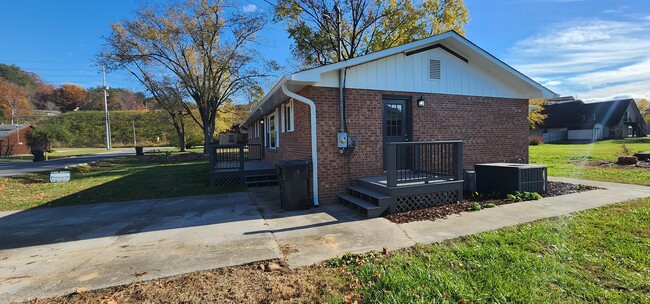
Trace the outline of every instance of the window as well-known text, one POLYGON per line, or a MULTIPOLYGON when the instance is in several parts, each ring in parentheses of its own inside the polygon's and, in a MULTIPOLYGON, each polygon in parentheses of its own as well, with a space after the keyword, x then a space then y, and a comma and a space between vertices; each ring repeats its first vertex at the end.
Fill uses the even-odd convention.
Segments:
POLYGON ((277 113, 277 109, 275 112, 266 117, 265 126, 265 143, 267 147, 272 148, 277 148, 279 145, 279 140, 277 132, 278 128, 277 113))
POLYGON ((282 112, 281 110, 282 118, 282 132, 290 132, 294 131, 294 118, 293 99, 290 99, 287 103, 282 105, 282 112))

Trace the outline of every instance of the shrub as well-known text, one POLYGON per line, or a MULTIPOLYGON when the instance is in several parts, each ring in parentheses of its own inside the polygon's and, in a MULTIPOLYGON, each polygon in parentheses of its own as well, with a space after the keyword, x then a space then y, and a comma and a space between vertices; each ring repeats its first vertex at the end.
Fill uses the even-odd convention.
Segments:
POLYGON ((516 191, 513 193, 511 193, 506 196, 506 200, 517 202, 523 201, 538 200, 542 198, 542 196, 536 192, 522 192, 516 191))
POLYGON ((472 202, 470 205, 469 210, 472 211, 477 211, 481 210, 481 207, 479 203, 477 202, 472 202))
POLYGON ((532 135, 528 137, 528 144, 531 145, 535 146, 538 145, 543 144, 543 137, 538 135, 532 135))
POLYGON ((489 203, 485 205, 484 208, 493 208, 497 206, 493 203, 489 203))

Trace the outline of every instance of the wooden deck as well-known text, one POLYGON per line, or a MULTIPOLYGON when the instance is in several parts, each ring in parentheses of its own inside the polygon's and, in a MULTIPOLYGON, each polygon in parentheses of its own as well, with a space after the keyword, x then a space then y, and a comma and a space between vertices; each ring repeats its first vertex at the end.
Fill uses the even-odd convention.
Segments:
MULTIPOLYGON (((266 170, 275 170, 274 166, 263 161, 257 160, 249 160, 244 162, 244 171, 249 171, 266 170)), ((239 168, 233 168, 239 165, 239 161, 234 161, 224 164, 225 169, 215 168, 214 172, 225 172, 240 171, 239 168)))
MULTIPOLYGON (((278 181, 275 166, 259 160, 248 160, 244 162, 244 168, 243 170, 232 168, 232 167, 223 169, 213 168, 209 171, 210 177, 210 184, 213 186, 229 186, 233 185, 260 186, 264 186, 277 185, 278 181)), ((239 166, 239 162, 237 162, 237 166, 239 166)))

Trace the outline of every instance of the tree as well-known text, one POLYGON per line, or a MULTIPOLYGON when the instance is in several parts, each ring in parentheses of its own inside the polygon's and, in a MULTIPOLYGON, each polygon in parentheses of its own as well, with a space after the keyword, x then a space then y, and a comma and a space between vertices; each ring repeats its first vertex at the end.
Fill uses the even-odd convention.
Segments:
POLYGON ((72 111, 82 107, 85 103, 87 95, 86 90, 79 86, 72 84, 62 84, 56 91, 56 95, 55 102, 60 108, 62 112, 72 111))
POLYGON ((69 140, 72 136, 71 132, 60 125, 55 124, 51 123, 46 123, 31 130, 26 133, 26 140, 28 145, 32 151, 36 150, 45 151, 49 151, 52 142, 56 141, 60 141, 64 142, 69 140))
POLYGON ((545 119, 546 119, 547 115, 542 113, 544 109, 543 105, 545 104, 546 100, 544 99, 530 99, 529 102, 528 120, 530 129, 536 129, 538 125, 542 124, 545 119))
POLYGON ((636 100, 637 107, 638 107, 644 119, 647 124, 650 124, 650 103, 647 99, 641 98, 643 99, 636 100))
POLYGON ((260 86, 255 84, 255 85, 248 86, 244 91, 244 94, 248 102, 248 104, 249 112, 253 110, 261 101, 264 98, 265 94, 264 89, 260 86))
POLYGON ((6 81, 2 78, 0 78, 0 107, 2 110, 3 116, 11 118, 11 124, 18 123, 18 118, 30 115, 33 109, 27 98, 27 90, 13 83, 6 81))
POLYGON ((111 35, 106 38, 107 48, 99 54, 100 62, 112 68, 121 68, 138 64, 161 70, 174 82, 179 82, 185 92, 194 102, 198 113, 190 112, 188 103, 183 103, 191 117, 202 129, 204 134, 204 152, 213 139, 218 109, 228 100, 246 86, 267 75, 255 67, 261 60, 255 49, 257 34, 263 27, 267 20, 261 12, 244 12, 238 8, 229 9, 221 0, 188 0, 183 2, 171 1, 155 7, 145 6, 139 9, 131 20, 113 24, 111 35))
POLYGON ((462 0, 423 0, 419 6, 414 6, 412 0, 392 0, 388 1, 354 0, 328 2, 320 0, 279 0, 275 12, 275 20, 284 21, 290 37, 294 40, 292 50, 296 58, 302 60, 303 67, 315 67, 338 61, 338 32, 337 17, 334 8, 337 3, 341 8, 341 59, 345 60, 451 30, 464 34, 464 26, 469 20, 468 12, 462 0))
POLYGON ((178 86, 178 84, 174 84, 169 77, 162 77, 159 81, 152 76, 156 74, 147 69, 144 65, 134 62, 133 65, 135 69, 128 66, 124 66, 140 83, 144 85, 147 90, 153 97, 159 109, 163 109, 168 115, 169 121, 172 125, 177 133, 179 148, 181 152, 186 151, 186 137, 184 117, 192 113, 189 106, 185 104, 182 94, 182 90, 178 86))

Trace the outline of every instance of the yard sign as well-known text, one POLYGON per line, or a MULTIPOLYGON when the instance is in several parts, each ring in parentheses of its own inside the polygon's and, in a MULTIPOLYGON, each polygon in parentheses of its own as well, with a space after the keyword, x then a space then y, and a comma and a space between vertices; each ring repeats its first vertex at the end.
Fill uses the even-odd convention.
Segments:
POLYGON ((62 182, 69 182, 70 180, 70 171, 52 171, 50 175, 50 181, 51 183, 62 182))

